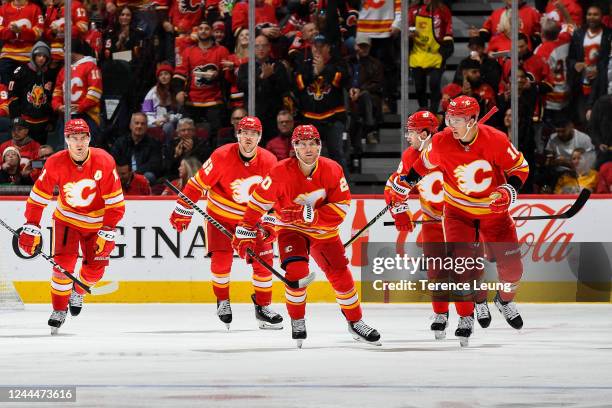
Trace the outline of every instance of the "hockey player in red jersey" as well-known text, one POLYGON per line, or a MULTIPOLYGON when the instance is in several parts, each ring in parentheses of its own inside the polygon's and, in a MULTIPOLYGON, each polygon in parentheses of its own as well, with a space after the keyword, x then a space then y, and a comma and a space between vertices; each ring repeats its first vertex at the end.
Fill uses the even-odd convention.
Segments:
MULTIPOLYGON (((508 211, 510 205, 516 202, 518 191, 527 178, 530 169, 522 154, 514 147, 505 134, 489 126, 476 122, 479 114, 479 105, 475 99, 467 96, 460 96, 450 102, 446 118, 447 128, 433 136, 431 143, 413 167, 420 174, 425 174, 428 169, 439 168, 444 174, 445 203, 443 223, 446 242, 465 243, 467 239, 477 243, 480 237, 484 243, 496 243, 490 246, 492 256, 496 259, 499 281, 510 288, 506 291, 498 291, 495 297, 495 304, 513 328, 520 329, 524 323, 513 300, 523 271, 515 224, 508 211)), ((478 320, 484 328, 489 325, 491 319, 486 300, 486 292, 479 292, 475 298, 478 320)), ((471 334, 471 328, 466 328, 466 335, 471 334)))
MULTIPOLYGON (((54 187, 60 188, 56 209, 53 215, 53 255, 55 262, 70 272, 74 272, 80 246, 83 258, 79 279, 87 285, 94 286, 102 277, 115 243, 115 227, 122 218, 125 210, 124 201, 120 180, 116 172, 114 159, 105 150, 89 147, 90 129, 83 119, 72 119, 65 126, 65 141, 68 148, 57 153, 48 158, 41 174, 34 185, 27 201, 25 213, 26 222, 19 236, 19 247, 28 254, 33 254, 41 244, 40 220, 44 209, 53 197, 54 187)), ((51 284, 51 295, 53 311, 48 322, 54 335, 65 320, 69 304, 72 316, 78 315, 82 307, 84 290, 58 271, 53 270, 51 284)))
MULTIPOLYGON (((439 121, 433 113, 426 111, 419 111, 409 117, 406 124, 406 138, 411 146, 403 152, 399 167, 390 177, 385 188, 385 199, 387 204, 394 203, 391 211, 397 230, 411 232, 413 228, 410 211, 406 202, 411 186, 401 179, 401 175, 408 173, 420 154, 430 144, 432 135, 437 132, 439 121)), ((417 186, 424 221, 441 221, 444 207, 444 179, 441 171, 436 168, 427 171, 417 186)), ((443 258, 447 255, 443 229, 441 222, 427 222, 422 224, 423 255, 428 258, 443 258)), ((436 339, 444 339, 446 335, 446 329, 448 325, 449 295, 447 291, 433 291, 432 296, 432 304, 435 315, 431 328, 435 335, 436 339)), ((473 305, 471 301, 455 301, 455 307, 460 318, 458 327, 462 327, 463 323, 473 312, 473 305)), ((427 272, 430 282, 446 282, 449 278, 449 271, 438 268, 433 262, 427 272)))
MULTIPOLYGON (((262 126, 258 118, 248 115, 239 122, 237 132, 238 142, 225 145, 215 150, 196 175, 189 180, 182 192, 196 203, 203 193, 207 194, 207 213, 233 233, 246 210, 250 194, 254 188, 277 162, 276 157, 268 151, 258 146, 262 133, 262 126)), ((219 319, 229 327, 232 320, 229 291, 233 252, 230 240, 211 224, 206 223, 206 246, 211 255, 211 266, 213 289, 217 299, 217 312, 219 319)), ((261 329, 282 329, 282 317, 270 308, 272 296, 272 274, 260 264, 256 262, 252 264, 253 272, 252 278, 255 294, 251 296, 255 306, 255 315, 261 329)), ((270 265, 273 261, 272 243, 276 235, 272 226, 276 220, 271 216, 265 218, 262 227, 267 233, 266 238, 261 240, 255 249, 260 256, 270 265)), ((182 231, 188 227, 193 213, 191 206, 179 198, 170 219, 172 225, 177 231, 182 231)))
MULTIPOLYGON (((277 216, 278 242, 282 269, 286 271, 286 279, 298 280, 309 275, 309 255, 313 258, 326 275, 336 294, 336 299, 348 323, 349 331, 355 339, 379 345, 380 334, 363 322, 360 303, 342 243, 338 235, 339 225, 343 222, 350 205, 350 191, 341 167, 335 161, 320 156, 321 140, 317 129, 310 124, 295 127, 292 136, 292 142, 297 156, 280 162, 253 191, 243 218, 238 225, 232 244, 242 258, 248 258, 248 249, 256 248, 259 240, 256 235, 256 225, 264 215, 273 208, 277 216)), ((292 323, 292 337, 300 348, 306 336, 305 316, 306 298, 306 288, 294 289, 285 286, 286 304, 292 323)))

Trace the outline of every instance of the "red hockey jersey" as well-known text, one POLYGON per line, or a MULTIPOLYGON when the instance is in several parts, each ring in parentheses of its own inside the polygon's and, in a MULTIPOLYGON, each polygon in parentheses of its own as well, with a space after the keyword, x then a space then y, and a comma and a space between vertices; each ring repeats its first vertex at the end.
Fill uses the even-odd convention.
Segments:
MULTIPOLYGON (((430 219, 441 220, 444 204, 444 180, 442 172, 437 169, 428 169, 427 172, 419 182, 416 187, 419 193, 419 198, 421 207, 423 214, 423 219, 430 219)), ((414 164, 419 158, 420 152, 410 147, 403 152, 401 160, 397 170, 389 178, 385 187, 385 191, 391 189, 391 185, 396 176, 409 173, 414 164)))
MULTIPOLYGON (((535 8, 523 2, 519 6, 519 17, 520 21, 519 28, 519 32, 523 33, 529 37, 534 35, 540 33, 541 29, 540 22, 541 15, 535 8)), ((505 7, 500 7, 502 8, 495 9, 487 19, 479 31, 484 32, 491 36, 500 33, 498 28, 502 14, 509 8, 505 7)))
MULTIPOLYGON (((77 112, 72 113, 86 114, 98 123, 100 122, 100 99, 102 95, 102 81, 101 72, 97 66, 95 58, 90 57, 85 57, 71 65, 71 103, 77 105, 77 112)), ((63 91, 64 81, 64 70, 60 70, 53 93, 52 106, 54 110, 58 110, 60 106, 64 104, 64 95, 63 91)))
POLYGON ((115 162, 111 155, 101 149, 95 148, 90 148, 88 157, 82 165, 77 165, 71 158, 68 150, 62 150, 48 158, 41 174, 36 181, 32 189, 26 205, 25 216, 28 223, 39 225, 44 208, 52 200, 55 186, 59 187, 59 195, 53 218, 69 224, 82 231, 98 230, 103 226, 114 228, 122 218, 125 211, 124 199, 120 180, 116 172, 115 162))
MULTIPOLYGON (((54 6, 47 8, 45 19, 44 21, 45 25, 44 37, 47 42, 51 44, 52 59, 59 61, 64 59, 64 26, 65 22, 64 15, 64 5, 60 7, 54 6), (53 32, 52 28, 56 28, 56 33, 53 32)), ((71 15, 72 21, 72 38, 85 38, 89 28, 87 13, 82 4, 78 1, 73 1, 71 7, 72 11, 71 15)))
MULTIPOLYGON (((240 3, 235 5, 232 11, 232 31, 235 36, 240 28, 248 28, 249 23, 248 20, 248 3, 247 1, 240 3)), ((276 18, 275 8, 268 4, 263 4, 263 5, 255 7, 255 16, 256 26, 267 23, 275 25, 278 25, 278 21, 276 18)))
POLYGON ((184 51, 175 70, 174 77, 182 81, 186 84, 185 88, 189 98, 189 103, 197 107, 208 107, 222 104, 223 100, 220 80, 221 80, 223 73, 221 61, 229 58, 229 51, 223 46, 214 45, 206 50, 201 49, 198 45, 188 48, 184 51), (207 71, 216 71, 217 75, 215 78, 208 80, 202 74, 207 71))
POLYGON ((204 5, 202 0, 174 0, 170 7, 169 16, 169 20, 177 33, 191 33, 192 29, 200 24, 204 18, 204 5))
POLYGON ((9 2, 0 6, 0 39, 3 43, 2 50, 0 54, 0 58, 6 58, 24 62, 30 61, 31 57, 31 51, 34 44, 43 34, 44 21, 40 7, 33 3, 28 2, 22 7, 16 7, 13 2, 9 2), (22 30, 18 33, 13 32, 9 27, 14 23, 22 30))
MULTIPOLYGON (((574 24, 579 27, 583 24, 583 10, 580 4, 575 0, 559 0, 564 5, 573 21, 574 24)), ((550 0, 549 1, 545 9, 545 16, 550 19, 552 19, 561 23, 567 23, 563 15, 557 8, 554 1, 550 0)))
POLYGON ((328 158, 320 157, 316 166, 310 177, 304 176, 299 167, 298 158, 288 158, 278 163, 255 189, 252 194, 243 221, 249 225, 255 225, 264 214, 273 208, 277 212, 283 208, 299 205, 309 205, 313 207, 317 214, 315 223, 309 224, 298 222, 288 224, 278 220, 276 225, 281 229, 286 229, 299 231, 315 239, 326 239, 337 236, 339 232, 339 227, 349 210, 351 197, 348 185, 340 165, 336 162, 328 158))
POLYGON ((489 196, 500 185, 506 183, 506 178, 512 176, 518 176, 523 183, 527 178, 529 171, 529 166, 522 153, 515 148, 504 133, 492 127, 479 124, 477 135, 470 144, 465 145, 454 138, 451 129, 447 128, 433 136, 431 142, 414 165, 415 170, 422 175, 437 167, 444 175, 445 203, 474 216, 484 216, 492 214, 489 205, 491 200, 489 196))
MULTIPOLYGON (((258 146, 255 157, 245 163, 240 156, 238 143, 231 143, 223 146, 215 150, 199 171, 188 182, 183 191, 194 203, 201 197, 203 192, 207 192, 208 203, 207 208, 209 214, 217 220, 232 223, 236 223, 241 220, 246 210, 250 195, 253 190, 277 163, 276 156, 264 149, 258 146)), ((185 206, 190 207, 185 203, 181 203, 185 206)))

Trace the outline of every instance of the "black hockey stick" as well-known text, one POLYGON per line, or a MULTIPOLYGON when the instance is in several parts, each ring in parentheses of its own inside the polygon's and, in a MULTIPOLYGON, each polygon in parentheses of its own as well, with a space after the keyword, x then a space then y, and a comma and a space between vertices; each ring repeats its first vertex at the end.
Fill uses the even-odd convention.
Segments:
MULTIPOLYGON (((35 251, 34 255, 40 254, 43 258, 47 260, 55 269, 63 274, 88 293, 94 295, 99 295, 111 293, 115 291, 118 286, 118 282, 112 282, 108 285, 103 286, 99 288, 94 287, 90 287, 78 279, 72 274, 65 270, 63 267, 56 263, 52 257, 48 255, 39 248, 35 251)), ((0 220, 0 224, 12 233, 15 237, 19 238, 19 233, 1 219, 0 220)))
POLYGON ((344 244, 343 245, 345 249, 347 247, 359 237, 381 217, 392 207, 392 204, 389 204, 384 208, 371 220, 361 229, 354 235, 344 244))
MULTIPOLYGON (((530 221, 533 220, 543 220, 564 219, 568 219, 574 217, 584 206, 588 200, 591 194, 591 191, 587 189, 582 189, 577 198, 570 208, 566 211, 560 214, 545 215, 525 216, 516 216, 512 218, 517 221, 520 220, 530 221)), ((414 220, 413 223, 441 222, 437 220, 414 220)), ((396 224, 393 222, 385 222, 384 225, 387 226, 392 226, 396 224)))
MULTIPOLYGON (((285 284, 291 288, 297 289, 298 288, 303 288, 309 285, 314 280, 316 276, 314 272, 312 272, 307 276, 297 281, 287 280, 282 274, 277 271, 252 250, 248 249, 247 251, 248 255, 258 262, 285 284)), ((167 180, 164 183, 179 196, 183 200, 190 205, 210 223, 222 233, 231 240, 233 238, 233 234, 217 221, 198 206, 193 201, 167 180)))

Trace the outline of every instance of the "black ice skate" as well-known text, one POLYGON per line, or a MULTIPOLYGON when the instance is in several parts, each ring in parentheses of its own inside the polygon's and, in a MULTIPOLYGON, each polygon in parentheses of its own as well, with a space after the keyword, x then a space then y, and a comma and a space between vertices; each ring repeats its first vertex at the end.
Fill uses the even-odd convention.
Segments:
POLYGON ((498 309, 502 314, 505 318, 508 324, 515 329, 520 330, 523 326, 523 321, 521 316, 516 307, 516 303, 512 301, 506 302, 502 301, 500 297, 498 292, 494 298, 494 302, 498 309))
POLYGON ((258 323, 259 328, 262 329, 279 330, 283 329, 283 320, 282 316, 277 313, 270 308, 270 306, 261 306, 256 303, 256 298, 255 294, 252 294, 251 297, 255 307, 255 316, 258 323))
POLYGON ((433 332, 434 330, 435 340, 442 340, 446 338, 446 329, 448 325, 448 312, 441 314, 435 314, 433 317, 434 320, 430 327, 433 332))
POLYGON ((67 310, 59 310, 61 311, 54 310, 51 315, 48 321, 48 324, 51 328, 51 335, 55 335, 58 333, 58 329, 61 327, 65 320, 67 314, 67 310))
POLYGON ((348 322, 348 330, 351 334, 355 340, 379 346, 381 345, 380 341, 380 334, 373 328, 364 323, 363 320, 360 320, 356 322, 348 322))
POLYGON ((461 347, 467 347, 469 344, 469 338, 473 332, 474 320, 474 315, 464 317, 460 317, 459 320, 458 326, 455 332, 455 336, 459 338, 460 343, 461 347))
POLYGON ((83 295, 79 294, 73 289, 70 296, 69 301, 69 309, 71 316, 75 316, 79 315, 82 309, 83 303, 83 295))
POLYGON ((486 298, 483 302, 475 302, 475 307, 477 320, 479 324, 482 328, 487 328, 490 324, 492 319, 486 298))
POLYGON ((305 323, 305 319, 292 319, 291 323, 292 325, 292 338, 296 340, 297 347, 301 349, 302 347, 303 340, 307 338, 307 335, 305 323))
POLYGON ((229 300, 217 300, 217 314, 219 318, 226 326, 229 331, 230 328, 230 324, 232 321, 232 312, 229 300))

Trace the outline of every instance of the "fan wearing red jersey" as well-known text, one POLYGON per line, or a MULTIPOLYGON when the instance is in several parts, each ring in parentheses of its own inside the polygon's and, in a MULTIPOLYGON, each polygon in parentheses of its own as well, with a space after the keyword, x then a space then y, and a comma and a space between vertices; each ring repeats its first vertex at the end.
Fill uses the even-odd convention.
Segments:
MULTIPOLYGON (((410 116, 406 122, 405 135, 410 147, 403 152, 401 161, 397 170, 389 177, 385 189, 385 198, 387 203, 394 205, 391 211, 398 231, 412 231, 413 226, 407 202, 408 195, 405 191, 410 191, 411 187, 408 183, 402 180, 402 175, 409 173, 421 152, 430 144, 432 135, 438 131, 439 121, 433 113, 426 111, 419 111, 410 116)), ((436 168, 428 171, 415 187, 418 191, 423 219, 427 221, 433 220, 441 221, 444 207, 444 181, 442 172, 436 168)), ((430 222, 422 224, 422 241, 423 253, 425 257, 434 259, 438 258, 443 259, 447 253, 442 225, 438 222, 430 222)), ((436 339, 444 339, 446 335, 446 329, 448 325, 449 305, 449 293, 445 291, 433 291, 432 296, 432 303, 434 314, 434 321, 431 325, 431 329, 434 333, 436 339)), ((456 335, 462 335, 464 331, 460 330, 470 318, 473 312, 473 302, 469 301, 455 301, 455 307, 460 318, 456 335)), ((428 279, 432 282, 446 282, 451 278, 450 271, 439 268, 438 263, 432 262, 427 271, 428 279)), ((452 275, 453 280, 462 276, 452 275)), ((467 345, 467 338, 462 342, 467 345)))
MULTIPOLYGON (((227 144, 215 150, 199 171, 188 182, 182 192, 195 203, 205 192, 208 201, 207 213, 233 233, 246 210, 251 191, 276 164, 277 160, 273 154, 258 146, 262 133, 262 125, 257 117, 246 116, 239 122, 237 130, 237 143, 227 144)), ((230 303, 230 275, 233 259, 233 251, 230 239, 211 224, 206 223, 206 246, 211 256, 211 266, 213 290, 217 299, 217 313, 219 318, 228 328, 232 320, 232 313, 230 303)), ((255 293, 252 297, 255 307, 255 315, 260 329, 282 329, 282 317, 270 308, 272 297, 272 274, 260 264, 256 262, 251 264, 253 271, 252 280, 255 293)), ((266 236, 258 240, 254 250, 270 265, 273 261, 272 243, 276 235, 273 226, 276 220, 271 216, 266 216, 262 225, 266 236)), ((176 230, 183 231, 189 226, 193 213, 192 207, 179 197, 175 209, 170 218, 170 222, 176 230)))
MULTIPOLYGON (((460 96, 450 102, 446 118, 447 128, 433 136, 431 143, 414 166, 419 174, 424 174, 427 169, 439 168, 444 174, 445 205, 443 223, 446 242, 465 243, 468 236, 476 243, 481 236, 483 243, 496 243, 490 246, 493 256, 497 261, 498 279, 510 289, 496 292, 495 304, 513 328, 520 329, 524 323, 513 301, 523 270, 515 225, 508 211, 509 206, 516 201, 518 191, 527 178, 530 169, 522 154, 514 147, 505 134, 489 126, 477 123, 479 105, 475 99, 467 96, 460 96)), ((477 315, 486 308, 486 291, 476 294, 477 315)), ((460 256, 456 247, 455 256, 460 256)))
MULTIPOLYGON (((259 239, 255 238, 257 222, 269 211, 274 209, 279 219, 277 225, 281 266, 286 272, 286 279, 299 280, 309 275, 309 254, 326 274, 336 294, 337 301, 348 322, 348 329, 355 339, 379 345, 380 334, 361 320, 362 313, 358 295, 339 234, 339 227, 348 212, 351 198, 349 188, 340 165, 331 159, 320 157, 321 139, 318 131, 313 125, 302 125, 295 128, 292 135, 292 143, 297 156, 280 161, 253 191, 245 213, 236 230, 232 244, 242 258, 247 257, 247 251, 256 247, 259 239)), ((292 337, 300 348, 306 336, 305 316, 306 288, 295 289, 285 286, 287 310, 292 320, 292 337)))
MULTIPOLYGON (((41 174, 34 185, 27 201, 25 213, 26 222, 19 236, 19 245, 22 250, 31 255, 36 251, 41 241, 40 221, 44 209, 53 197, 54 188, 59 187, 56 210, 53 214, 53 255, 55 262, 71 273, 74 272, 80 246, 83 259, 79 275, 82 282, 93 287, 102 277, 115 243, 115 229, 125 212, 124 199, 120 181, 116 172, 114 159, 105 150, 90 147, 90 130, 84 119, 71 119, 65 126, 65 141, 68 148, 57 153, 48 158, 41 174)), ((80 287, 75 285, 60 272, 53 270, 51 284, 51 295, 53 312, 48 322, 53 334, 65 321, 68 305, 72 316, 78 315, 82 309, 84 290, 80 287)))

